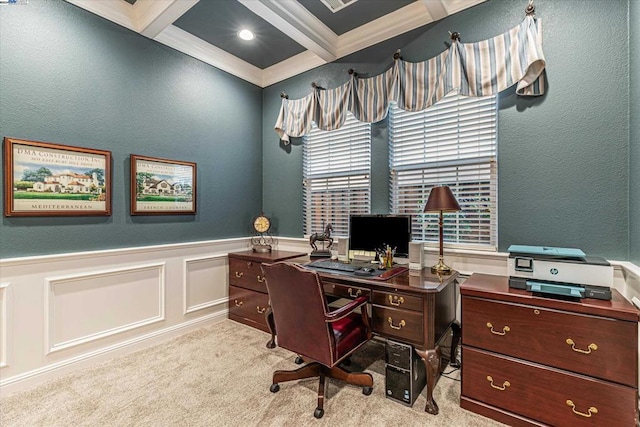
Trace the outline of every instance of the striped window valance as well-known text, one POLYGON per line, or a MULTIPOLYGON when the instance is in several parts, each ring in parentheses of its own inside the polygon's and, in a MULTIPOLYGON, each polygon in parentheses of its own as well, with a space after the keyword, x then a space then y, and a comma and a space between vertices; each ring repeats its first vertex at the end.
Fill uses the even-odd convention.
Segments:
POLYGON ((517 83, 516 94, 534 96, 543 95, 545 83, 543 72, 546 64, 542 48, 541 20, 527 15, 522 23, 510 30, 496 37, 476 43, 462 43, 454 37, 449 49, 429 60, 413 63, 398 58, 387 71, 372 77, 360 78, 353 74, 348 82, 336 88, 327 90, 318 88, 303 98, 295 100, 284 99, 274 128, 283 142, 288 142, 290 137, 305 136, 311 129, 313 121, 321 130, 334 130, 343 125, 348 110, 360 121, 371 123, 379 121, 386 117, 390 101, 395 101, 399 108, 408 111, 420 111, 429 107, 456 89, 461 96, 482 97, 496 94, 517 83))

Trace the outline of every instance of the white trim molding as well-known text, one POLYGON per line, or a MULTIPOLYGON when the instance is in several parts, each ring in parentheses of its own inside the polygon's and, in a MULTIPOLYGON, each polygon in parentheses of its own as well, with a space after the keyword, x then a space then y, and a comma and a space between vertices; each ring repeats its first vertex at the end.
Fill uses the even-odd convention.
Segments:
MULTIPOLYGON (((45 347, 48 354, 84 344, 165 320, 165 263, 151 264, 72 275, 45 279, 46 286, 45 305, 45 324, 46 336, 45 347), (58 287, 66 286, 75 288, 70 292, 87 293, 88 289, 94 286, 101 288, 115 286, 123 282, 139 288, 143 283, 133 277, 135 273, 148 272, 155 273, 155 282, 157 300, 155 306, 155 312, 150 317, 142 318, 123 324, 115 324, 111 327, 62 341, 56 342, 55 332, 58 328, 57 322, 59 313, 56 312, 55 303, 58 287), (112 283, 105 284, 106 280, 112 283)), ((95 308, 102 306, 102 311, 118 305, 120 301, 128 305, 135 305, 121 285, 108 295, 103 292, 92 297, 76 300, 76 303, 95 308), (114 301, 110 303, 102 299, 106 296, 113 297, 114 301), (102 298, 97 301, 95 297, 102 298)), ((66 319, 70 322, 89 323, 84 309, 76 319, 66 319)), ((65 313, 72 312, 79 307, 67 307, 63 308, 65 313)), ((112 319, 117 322, 118 316, 115 312, 112 319)), ((146 294, 141 297, 154 297, 146 294)))
MULTIPOLYGON (((207 301, 201 301, 199 304, 189 305, 192 286, 198 286, 190 281, 190 266, 195 265, 205 265, 214 261, 222 261, 222 266, 212 266, 206 270, 208 276, 213 277, 217 272, 222 274, 226 278, 228 274, 228 267, 227 254, 219 254, 217 255, 190 258, 183 261, 184 265, 183 269, 184 273, 183 278, 183 314, 187 314, 219 305, 227 304, 228 300, 228 285, 223 290, 223 296, 216 298, 214 297, 207 301), (219 272, 215 270, 220 270, 219 272)), ((210 295, 216 295, 216 290, 212 283, 206 283, 210 295)))
POLYGON ((9 327, 8 322, 8 314, 7 309, 8 289, 11 283, 5 282, 0 282, 0 368, 8 366, 7 361, 7 335, 9 327))

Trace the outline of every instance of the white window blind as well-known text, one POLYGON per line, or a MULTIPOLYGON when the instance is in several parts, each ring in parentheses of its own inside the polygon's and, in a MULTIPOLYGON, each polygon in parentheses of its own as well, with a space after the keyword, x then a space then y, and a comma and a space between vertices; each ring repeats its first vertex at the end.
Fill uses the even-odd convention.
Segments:
POLYGON ((426 214, 422 212, 432 187, 438 185, 449 185, 461 206, 461 212, 444 214, 444 242, 497 247, 497 97, 472 98, 450 93, 434 106, 419 112, 407 112, 392 104, 389 114, 390 209, 396 214, 413 214, 412 235, 413 240, 435 241, 439 239, 438 214, 426 214))
POLYGON ((323 227, 330 223, 333 228, 332 236, 347 236, 349 215, 370 213, 371 135, 371 124, 359 122, 349 113, 344 125, 339 129, 331 131, 321 131, 314 125, 312 131, 303 138, 303 166, 304 186, 303 190, 304 206, 304 234, 308 235, 323 231, 323 227))

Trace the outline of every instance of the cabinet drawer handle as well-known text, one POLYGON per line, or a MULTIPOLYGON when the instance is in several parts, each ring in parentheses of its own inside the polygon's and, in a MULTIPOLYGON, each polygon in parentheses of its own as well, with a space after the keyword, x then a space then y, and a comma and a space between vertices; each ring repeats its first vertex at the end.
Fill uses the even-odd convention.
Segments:
POLYGON ((361 289, 358 289, 353 295, 353 292, 352 288, 348 288, 348 293, 350 297, 355 298, 356 298, 360 296, 362 292, 361 289))
POLYGON ((597 350, 598 346, 594 343, 589 344, 589 345, 587 350, 583 350, 575 347, 575 342, 571 339, 569 338, 565 340, 567 344, 572 346, 573 351, 585 354, 589 354, 593 351, 597 350))
POLYGON ((237 272, 236 270, 235 275, 236 278, 240 278, 242 277, 244 273, 242 272, 237 272))
POLYGON ((597 408, 592 406, 588 408, 588 413, 584 413, 576 410, 575 408, 576 406, 572 400, 568 400, 567 399, 566 404, 572 408, 573 413, 574 413, 583 417, 589 418, 593 415, 591 414, 595 414, 599 413, 597 408))
POLYGON ((490 329, 490 332, 494 334, 503 336, 508 332, 510 331, 510 327, 505 325, 502 331, 503 332, 495 331, 493 328, 493 327, 492 323, 488 322, 486 326, 490 329))
POLYGON ((257 311, 259 314, 263 314, 266 310, 266 307, 262 308, 261 309, 258 305, 257 307, 257 311))
POLYGON ((502 385, 503 386, 496 385, 494 384, 493 379, 491 376, 486 376, 487 380, 490 382, 490 386, 495 389, 502 391, 503 391, 508 387, 510 386, 510 382, 508 381, 504 381, 502 385))
POLYGON ((388 317, 388 322, 391 328, 394 329, 399 330, 403 327, 406 326, 406 322, 403 320, 400 321, 398 325, 399 326, 395 326, 391 317, 388 317))
POLYGON ((404 299, 403 297, 399 297, 395 295, 388 295, 389 304, 396 306, 400 306, 403 302, 404 304, 404 299))
POLYGON ((263 283, 265 280, 263 276, 258 275, 257 277, 257 281, 260 283, 263 283))
POLYGON ((243 301, 239 301, 236 299, 235 298, 234 302, 237 307, 240 307, 243 303, 243 301))

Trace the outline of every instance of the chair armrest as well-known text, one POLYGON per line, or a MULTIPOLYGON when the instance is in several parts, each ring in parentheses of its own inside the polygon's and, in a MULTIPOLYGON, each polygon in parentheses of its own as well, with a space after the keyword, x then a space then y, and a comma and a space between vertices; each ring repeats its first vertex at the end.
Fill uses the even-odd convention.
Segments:
POLYGON ((326 314, 325 319, 326 322, 334 322, 339 320, 345 317, 350 314, 358 308, 368 303, 368 296, 361 296, 347 304, 346 305, 326 314))

